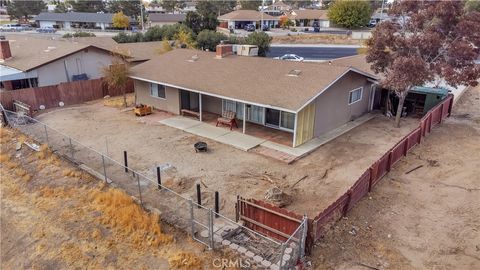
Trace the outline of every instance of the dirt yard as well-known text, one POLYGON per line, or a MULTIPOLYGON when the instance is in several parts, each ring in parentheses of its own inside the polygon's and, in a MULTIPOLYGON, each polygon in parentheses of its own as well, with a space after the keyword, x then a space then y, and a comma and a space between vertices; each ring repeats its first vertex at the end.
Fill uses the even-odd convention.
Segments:
POLYGON ((467 91, 455 106, 453 115, 440 126, 434 128, 432 134, 397 164, 387 177, 376 186, 374 191, 362 200, 345 219, 341 220, 317 246, 311 258, 315 269, 480 269, 480 106, 480 86, 467 91))
POLYGON ((302 34, 298 35, 291 35, 273 36, 272 43, 277 44, 329 44, 350 45, 364 45, 365 40, 352 39, 350 36, 333 34, 302 34))
POLYGON ((38 119, 56 129, 70 135, 75 139, 104 153, 108 150, 109 156, 123 163, 123 151, 127 149, 129 157, 129 166, 155 179, 155 167, 167 163, 174 166, 162 180, 165 184, 181 194, 195 198, 195 184, 202 182, 202 191, 209 197, 204 200, 207 206, 213 207, 213 191, 220 191, 221 208, 220 212, 233 218, 235 198, 237 194, 247 198, 255 198, 264 199, 267 190, 275 186, 286 192, 284 203, 290 209, 312 217, 346 191, 369 166, 379 158, 401 138, 417 125, 417 119, 406 119, 401 130, 393 128, 393 120, 380 116, 328 143, 302 159, 290 165, 253 153, 245 152, 217 142, 207 140, 210 152, 195 154, 193 147, 194 142, 206 139, 157 123, 163 117, 168 117, 163 113, 157 112, 148 118, 136 118, 131 111, 122 111, 116 108, 103 106, 101 101, 78 106, 54 110, 40 115, 38 119))
POLYGON ((185 234, 159 222, 159 215, 146 213, 131 198, 122 191, 102 185, 99 180, 79 170, 68 162, 51 153, 46 147, 42 147, 40 152, 35 152, 24 144, 20 150, 16 151, 16 143, 31 140, 9 129, 1 128, 0 174, 1 204, 0 218, 1 222, 1 240, 0 269, 212 269, 213 258, 229 258, 226 253, 208 251, 185 234))

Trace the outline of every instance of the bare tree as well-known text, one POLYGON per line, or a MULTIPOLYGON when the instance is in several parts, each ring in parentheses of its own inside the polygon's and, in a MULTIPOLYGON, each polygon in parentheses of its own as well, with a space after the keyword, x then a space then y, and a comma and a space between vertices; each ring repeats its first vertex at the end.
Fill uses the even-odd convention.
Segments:
POLYGON ((129 66, 124 57, 121 57, 117 55, 115 56, 110 65, 104 67, 102 71, 108 86, 114 88, 120 89, 122 90, 124 106, 127 107, 126 86, 129 79, 129 66))
POLYGON ((372 37, 368 42, 367 62, 371 63, 373 71, 383 74, 382 86, 394 91, 399 98, 399 102, 396 112, 395 126, 400 127, 400 119, 405 99, 409 91, 415 86, 420 86, 438 79, 442 79, 451 86, 455 87, 459 85, 476 85, 480 74, 480 67, 473 62, 479 57, 480 39, 480 13, 475 11, 465 11, 463 1, 397 1, 393 5, 389 15, 394 16, 394 20, 380 23, 373 32, 372 37))

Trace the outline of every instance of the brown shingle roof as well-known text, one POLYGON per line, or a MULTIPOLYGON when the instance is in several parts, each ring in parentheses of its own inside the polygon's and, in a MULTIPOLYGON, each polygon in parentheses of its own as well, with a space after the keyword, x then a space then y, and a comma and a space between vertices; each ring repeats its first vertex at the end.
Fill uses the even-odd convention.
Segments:
POLYGON ((375 73, 371 68, 371 64, 367 63, 366 59, 364 54, 361 54, 357 55, 345 57, 344 57, 332 60, 329 61, 334 65, 349 66, 361 71, 367 73, 374 75, 376 76, 374 77, 380 78, 381 74, 375 74, 375 73))
MULTIPOLYGON (((257 11, 253 10, 236 10, 218 17, 218 20, 223 21, 260 21, 262 17, 262 12, 257 11)), ((279 20, 279 18, 267 14, 263 14, 263 20, 279 20)))
POLYGON ((291 19, 301 20, 302 19, 312 19, 329 20, 328 15, 328 11, 326 10, 308 9, 304 9, 306 10, 292 10, 289 15, 288 17, 291 19))
POLYGON ((301 108, 321 91, 351 69, 348 67, 332 65, 328 66, 316 63, 290 62, 257 57, 249 57, 232 55, 221 59, 215 58, 215 53, 183 49, 177 49, 156 57, 151 60, 131 68, 131 78, 161 83, 175 87, 206 93, 216 96, 229 98, 259 105, 269 106, 294 112, 301 108), (300 70, 300 76, 287 76, 293 70, 300 70), (198 60, 192 61, 194 55, 198 56, 198 60))
POLYGON ((187 14, 170 14, 154 13, 150 13, 149 16, 149 20, 152 22, 181 22, 185 21, 186 15, 187 14))
POLYGON ((0 64, 24 71, 28 71, 65 56, 84 49, 91 45, 71 42, 64 40, 54 40, 43 38, 36 38, 20 35, 12 35, 7 37, 10 43, 10 49, 13 57, 0 64))

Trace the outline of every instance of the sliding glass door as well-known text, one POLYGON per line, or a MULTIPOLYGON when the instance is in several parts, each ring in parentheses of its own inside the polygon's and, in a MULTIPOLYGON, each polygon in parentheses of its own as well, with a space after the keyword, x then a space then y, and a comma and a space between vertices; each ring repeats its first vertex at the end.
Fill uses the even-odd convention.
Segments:
POLYGON ((280 127, 280 111, 278 110, 267 108, 265 110, 265 123, 267 126, 276 127, 280 127))

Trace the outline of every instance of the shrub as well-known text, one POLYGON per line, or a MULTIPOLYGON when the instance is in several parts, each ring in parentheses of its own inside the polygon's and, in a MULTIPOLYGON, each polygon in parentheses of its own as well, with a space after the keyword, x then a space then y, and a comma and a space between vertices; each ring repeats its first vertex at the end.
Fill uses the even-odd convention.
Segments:
POLYGON ((67 33, 62 36, 64 38, 81 37, 93 37, 97 36, 93 33, 78 31, 80 32, 74 32, 73 34, 71 33, 67 33))
POLYGON ((197 47, 201 49, 207 49, 211 51, 215 51, 217 45, 223 40, 228 40, 228 38, 225 34, 210 30, 203 30, 198 34, 197 39, 197 47))

